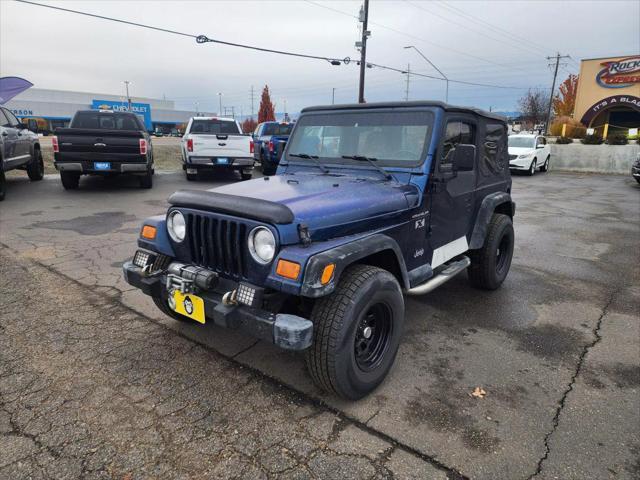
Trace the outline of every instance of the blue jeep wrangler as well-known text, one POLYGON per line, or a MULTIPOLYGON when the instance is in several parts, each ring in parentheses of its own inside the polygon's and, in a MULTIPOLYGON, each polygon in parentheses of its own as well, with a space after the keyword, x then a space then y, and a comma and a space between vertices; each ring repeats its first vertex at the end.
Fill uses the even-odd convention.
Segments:
POLYGON ((181 190, 170 196, 168 214, 145 219, 134 258, 123 266, 126 281, 151 296, 160 310, 178 320, 208 322, 242 331, 286 349, 305 350, 309 373, 321 388, 351 400, 366 396, 383 381, 394 361, 403 330, 404 295, 424 295, 466 269, 471 285, 484 289, 498 289, 509 271, 514 247, 513 212, 505 119, 484 111, 424 101, 313 107, 304 109, 292 133, 276 175, 209 190, 181 190))

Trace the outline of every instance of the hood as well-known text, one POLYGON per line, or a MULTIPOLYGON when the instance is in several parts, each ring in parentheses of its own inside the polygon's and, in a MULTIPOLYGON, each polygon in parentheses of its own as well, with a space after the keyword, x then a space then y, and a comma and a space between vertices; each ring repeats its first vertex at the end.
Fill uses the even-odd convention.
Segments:
MULTIPOLYGON (((370 220, 375 217, 396 212, 400 213, 417 204, 419 193, 417 187, 390 181, 383 181, 376 178, 358 178, 351 176, 337 176, 301 173, 293 175, 277 175, 228 185, 210 190, 219 193, 247 197, 279 203, 289 208, 294 216, 293 224, 306 224, 315 237, 326 228, 343 226, 332 232, 334 236, 354 230, 362 220, 370 220)), ((370 228, 376 227, 371 223, 370 228)))
POLYGON ((536 149, 535 148, 525 147, 508 147, 508 153, 511 155, 518 155, 529 154, 533 153, 536 149))

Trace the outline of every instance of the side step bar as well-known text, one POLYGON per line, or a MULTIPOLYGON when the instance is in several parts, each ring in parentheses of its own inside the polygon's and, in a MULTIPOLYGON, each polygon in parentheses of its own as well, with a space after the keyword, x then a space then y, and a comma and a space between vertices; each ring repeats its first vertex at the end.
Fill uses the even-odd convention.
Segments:
POLYGON ((469 266, 471 262, 468 257, 464 256, 459 260, 446 264, 446 268, 425 282, 413 288, 409 289, 406 293, 413 296, 418 295, 422 295, 432 291, 454 277, 469 266))

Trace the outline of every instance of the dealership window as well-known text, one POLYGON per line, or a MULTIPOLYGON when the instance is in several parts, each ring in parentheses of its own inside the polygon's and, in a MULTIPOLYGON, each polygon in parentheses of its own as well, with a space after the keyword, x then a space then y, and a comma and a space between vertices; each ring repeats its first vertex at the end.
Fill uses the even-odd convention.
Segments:
POLYGON ((453 162, 450 153, 458 144, 475 145, 475 127, 473 124, 457 120, 447 122, 441 156, 440 167, 449 165, 453 162))
POLYGON ((506 157, 505 152, 507 136, 505 126, 500 123, 487 123, 482 155, 481 170, 484 175, 490 175, 502 171, 506 166, 506 157))

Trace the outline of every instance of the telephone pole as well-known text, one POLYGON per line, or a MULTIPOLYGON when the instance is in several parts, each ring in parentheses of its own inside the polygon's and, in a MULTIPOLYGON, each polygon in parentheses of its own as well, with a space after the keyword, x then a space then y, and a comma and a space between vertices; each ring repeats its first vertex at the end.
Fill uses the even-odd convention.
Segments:
POLYGON ((359 96, 358 103, 365 103, 364 94, 365 73, 366 65, 366 45, 367 39, 370 33, 367 29, 368 27, 368 22, 369 0, 364 0, 364 6, 361 8, 359 20, 362 24, 362 35, 360 45, 361 52, 360 67, 359 92, 359 96))
MULTIPOLYGON (((546 120, 545 132, 548 136, 550 128, 550 121, 552 105, 555 88, 558 70, 560 64, 560 60, 566 58, 570 58, 570 55, 561 55, 558 51, 555 57, 546 57, 548 61, 555 60, 555 66, 553 80, 550 95, 547 113, 546 120)), ((552 64, 548 65, 551 66, 552 64)))
POLYGON ((405 97, 405 101, 408 101, 409 99, 409 95, 410 75, 410 64, 408 64, 406 74, 406 84, 405 97))

